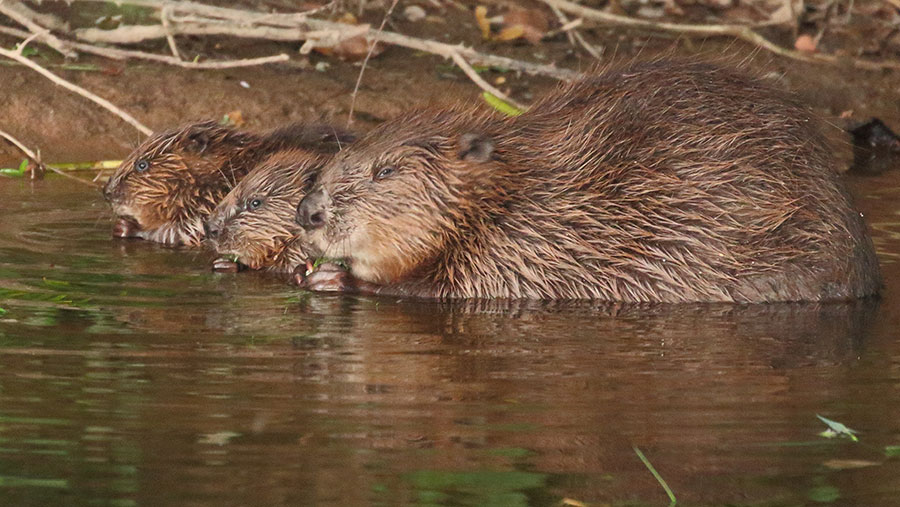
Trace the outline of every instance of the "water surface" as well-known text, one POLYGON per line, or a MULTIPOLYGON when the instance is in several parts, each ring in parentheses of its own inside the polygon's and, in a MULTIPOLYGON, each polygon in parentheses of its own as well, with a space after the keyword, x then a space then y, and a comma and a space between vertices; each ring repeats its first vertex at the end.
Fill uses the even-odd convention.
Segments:
POLYGON ((0 177, 0 505, 285 505, 326 504, 557 505, 566 498, 599 505, 666 505, 668 496, 634 452, 640 448, 684 505, 896 505, 900 494, 900 458, 887 456, 900 442, 900 304, 895 297, 900 275, 900 172, 878 178, 849 180, 873 230, 888 287, 881 301, 826 305, 695 305, 619 307, 594 304, 497 303, 455 304, 303 293, 278 279, 253 273, 213 274, 208 270, 211 254, 110 238, 111 219, 97 192, 55 177, 37 183, 0 177), (860 442, 817 436, 825 427, 816 413, 858 429, 860 442))

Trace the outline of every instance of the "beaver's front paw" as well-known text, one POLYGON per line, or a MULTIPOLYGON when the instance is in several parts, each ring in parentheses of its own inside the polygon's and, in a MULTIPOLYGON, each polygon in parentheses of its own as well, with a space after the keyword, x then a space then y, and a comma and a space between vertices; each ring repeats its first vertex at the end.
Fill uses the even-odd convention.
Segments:
POLYGON ((113 229, 113 236, 119 238, 136 238, 140 228, 136 222, 127 218, 119 217, 115 223, 113 229))
POLYGON ((227 256, 223 256, 214 260, 212 268, 213 272, 228 273, 236 273, 244 270, 246 266, 227 256))
POLYGON ((334 292, 345 292, 355 290, 355 285, 354 280, 351 274, 344 268, 338 264, 330 263, 324 263, 314 268, 310 264, 298 266, 294 271, 293 275, 295 283, 302 288, 313 291, 334 292))

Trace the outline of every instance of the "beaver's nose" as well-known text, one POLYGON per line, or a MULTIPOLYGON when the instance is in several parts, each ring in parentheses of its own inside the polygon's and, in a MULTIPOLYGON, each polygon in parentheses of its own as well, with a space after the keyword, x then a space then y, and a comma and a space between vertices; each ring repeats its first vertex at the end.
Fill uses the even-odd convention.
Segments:
POLYGON ((219 235, 220 230, 218 224, 213 221, 205 221, 203 225, 204 232, 207 238, 212 239, 216 239, 219 235))
POLYGON ((113 186, 112 184, 113 182, 111 178, 104 186, 102 190, 102 194, 107 202, 111 202, 113 195, 113 186))
POLYGON ((326 221, 326 205, 328 197, 324 189, 320 189, 305 196, 298 205, 296 219, 297 223, 307 230, 311 230, 323 227, 326 221))

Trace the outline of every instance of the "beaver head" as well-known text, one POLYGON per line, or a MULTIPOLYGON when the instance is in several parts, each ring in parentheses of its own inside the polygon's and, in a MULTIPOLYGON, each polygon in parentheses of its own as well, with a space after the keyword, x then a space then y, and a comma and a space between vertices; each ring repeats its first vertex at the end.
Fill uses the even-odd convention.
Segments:
POLYGON ((206 224, 207 237, 220 256, 253 269, 266 269, 278 271, 289 271, 307 260, 303 230, 294 220, 296 207, 311 186, 324 158, 302 150, 293 149, 276 153, 254 168, 216 207, 206 224))
POLYGON ((492 169, 498 163, 494 141, 483 132, 488 124, 486 115, 453 109, 449 111, 422 111, 410 113, 377 128, 324 164, 316 185, 297 207, 297 220, 307 231, 309 241, 323 257, 345 259, 356 278, 375 283, 387 283, 402 279, 418 267, 428 265, 452 236, 465 233, 468 223, 476 219, 488 196, 494 198, 503 193, 491 180, 492 169))
POLYGON ((163 132, 148 139, 126 158, 108 181, 103 191, 118 219, 113 234, 119 237, 136 237, 171 245, 179 244, 196 245, 203 237, 203 220, 216 204, 247 170, 239 167, 245 157, 258 150, 262 142, 259 136, 220 125, 212 121, 206 121, 163 132))

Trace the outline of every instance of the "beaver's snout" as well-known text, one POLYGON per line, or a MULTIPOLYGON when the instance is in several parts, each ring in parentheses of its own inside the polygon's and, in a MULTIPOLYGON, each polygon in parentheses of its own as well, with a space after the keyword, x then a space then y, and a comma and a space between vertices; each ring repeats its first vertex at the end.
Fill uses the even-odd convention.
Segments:
POLYGON ((320 189, 305 196, 298 205, 296 219, 297 223, 307 230, 312 230, 320 228, 324 226, 327 218, 327 206, 328 196, 324 189, 320 189))
POLYGON ((114 196, 114 192, 117 186, 113 184, 113 179, 111 178, 102 189, 102 193, 106 201, 112 203, 114 196))

